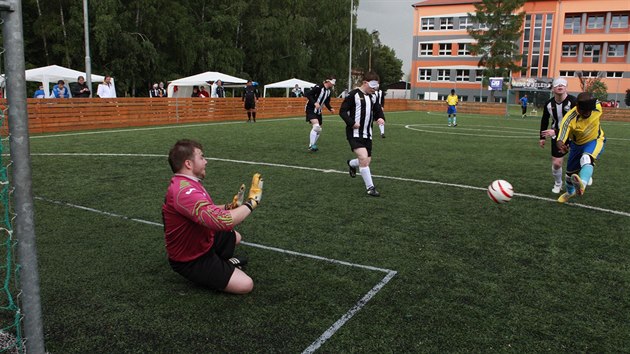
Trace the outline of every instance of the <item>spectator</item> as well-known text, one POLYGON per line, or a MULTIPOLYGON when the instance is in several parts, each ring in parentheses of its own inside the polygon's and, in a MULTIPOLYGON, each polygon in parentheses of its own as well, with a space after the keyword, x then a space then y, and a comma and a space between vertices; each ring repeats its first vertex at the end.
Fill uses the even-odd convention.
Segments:
POLYGON ((70 96, 68 87, 65 86, 65 82, 63 80, 59 80, 57 84, 53 86, 52 95, 55 98, 69 98, 70 96))
POLYGON ((302 90, 297 83, 294 88, 292 90, 292 96, 295 97, 303 97, 304 95, 302 90))
POLYGON ((167 97, 167 92, 165 88, 164 87, 164 83, 160 81, 158 89, 159 91, 159 96, 157 97, 167 97))
POLYGON ((200 93, 199 88, 198 86, 193 86, 191 97, 199 97, 200 93))
POLYGON ((160 95, 159 86, 158 88, 158 83, 153 83, 153 85, 151 89, 149 91, 149 96, 150 98, 161 97, 160 95))
POLYGON ((198 97, 205 98, 211 97, 208 91, 206 91, 205 86, 201 86, 200 89, 198 96, 198 97))
POLYGON ((220 79, 215 82, 216 86, 216 90, 215 90, 217 99, 218 98, 224 98, 225 96, 225 90, 220 79))
POLYGON ((97 96, 101 98, 116 98, 116 94, 114 86, 111 82, 111 76, 105 76, 103 83, 99 84, 97 90, 97 96))
POLYGON ((76 98, 86 98, 90 97, 91 93, 90 89, 87 85, 83 76, 79 76, 77 79, 77 83, 74 86, 72 90, 72 96, 76 98))
POLYGON ((38 89, 39 90, 36 90, 33 96, 33 98, 38 98, 40 99, 45 98, 46 94, 44 90, 44 86, 42 85, 40 85, 38 89))

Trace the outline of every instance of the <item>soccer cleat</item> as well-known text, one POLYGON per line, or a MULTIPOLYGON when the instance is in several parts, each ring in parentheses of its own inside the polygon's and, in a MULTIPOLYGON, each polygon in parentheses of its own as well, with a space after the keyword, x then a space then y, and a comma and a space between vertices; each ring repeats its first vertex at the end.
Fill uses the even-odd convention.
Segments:
POLYGON ((592 176, 589 180, 588 184, 586 185, 591 186, 593 183, 593 179, 592 176))
POLYGON ((452 125, 453 124, 448 124, 448 127, 451 127, 452 125))
POLYGON ((312 144, 314 145, 309 146, 308 150, 314 152, 318 151, 318 148, 316 144, 312 144))
POLYGON ((383 134, 385 133, 381 134, 381 138, 385 138, 385 134, 383 134))
POLYGON ((582 181, 578 174, 575 174, 571 175, 571 181, 574 186, 575 186, 577 195, 580 196, 584 194, 586 187, 586 186, 582 181))
POLYGON ((351 178, 355 178, 356 176, 357 169, 356 168, 351 166, 350 164, 350 160, 347 160, 347 162, 349 169, 349 174, 351 178))
POLYGON ((552 193, 557 194, 559 194, 562 188, 562 183, 558 184, 554 184, 554 187, 552 189, 552 193))
POLYGON ((380 194, 373 185, 372 187, 371 187, 367 189, 367 193, 369 196, 378 197, 380 196, 380 194))
POLYGON ((564 203, 568 202, 569 199, 576 195, 576 193, 571 194, 567 192, 564 193, 556 200, 560 203, 564 203))
POLYGON ((455 123, 454 122, 453 127, 456 127, 458 125, 455 123))
POLYGON ((235 267, 239 269, 243 269, 243 268, 248 262, 246 258, 238 257, 233 257, 229 259, 228 258, 227 262, 235 267))

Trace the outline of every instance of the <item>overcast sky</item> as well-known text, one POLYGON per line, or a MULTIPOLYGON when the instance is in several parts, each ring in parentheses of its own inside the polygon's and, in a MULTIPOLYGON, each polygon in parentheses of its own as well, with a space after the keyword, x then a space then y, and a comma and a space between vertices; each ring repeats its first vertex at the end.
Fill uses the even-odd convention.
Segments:
POLYGON ((369 33, 376 29, 379 33, 381 43, 393 49, 396 53, 396 57, 403 61, 403 65, 402 70, 404 74, 404 80, 408 77, 411 66, 411 59, 413 43, 413 11, 412 4, 419 2, 419 0, 412 1, 404 0, 359 0, 359 7, 357 13, 357 28, 365 28, 369 33))

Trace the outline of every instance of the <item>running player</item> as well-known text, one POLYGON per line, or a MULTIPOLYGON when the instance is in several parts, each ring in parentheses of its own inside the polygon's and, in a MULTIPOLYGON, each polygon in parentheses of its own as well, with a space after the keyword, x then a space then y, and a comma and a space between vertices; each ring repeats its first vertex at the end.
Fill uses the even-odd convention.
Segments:
POLYGON ((329 77, 320 85, 316 85, 304 95, 308 100, 305 109, 306 117, 306 121, 310 123, 312 127, 309 136, 309 146, 308 150, 314 152, 319 150, 316 144, 322 130, 323 119, 322 118, 322 106, 325 105, 330 112, 334 114, 334 109, 331 107, 330 102, 331 91, 336 82, 335 77, 329 77))

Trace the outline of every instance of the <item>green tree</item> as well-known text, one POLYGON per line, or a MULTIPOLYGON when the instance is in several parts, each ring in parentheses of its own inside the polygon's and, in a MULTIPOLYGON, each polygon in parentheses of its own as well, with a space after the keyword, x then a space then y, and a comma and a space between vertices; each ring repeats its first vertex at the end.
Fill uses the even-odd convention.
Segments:
POLYGON ((488 77, 501 77, 508 78, 513 71, 519 71, 523 69, 518 63, 522 58, 517 44, 521 37, 521 30, 525 13, 521 9, 526 0, 483 0, 474 4, 476 12, 474 14, 468 13, 468 17, 475 25, 468 29, 468 33, 476 42, 471 45, 471 53, 480 56, 478 67, 484 67, 484 86, 488 83, 488 77))

